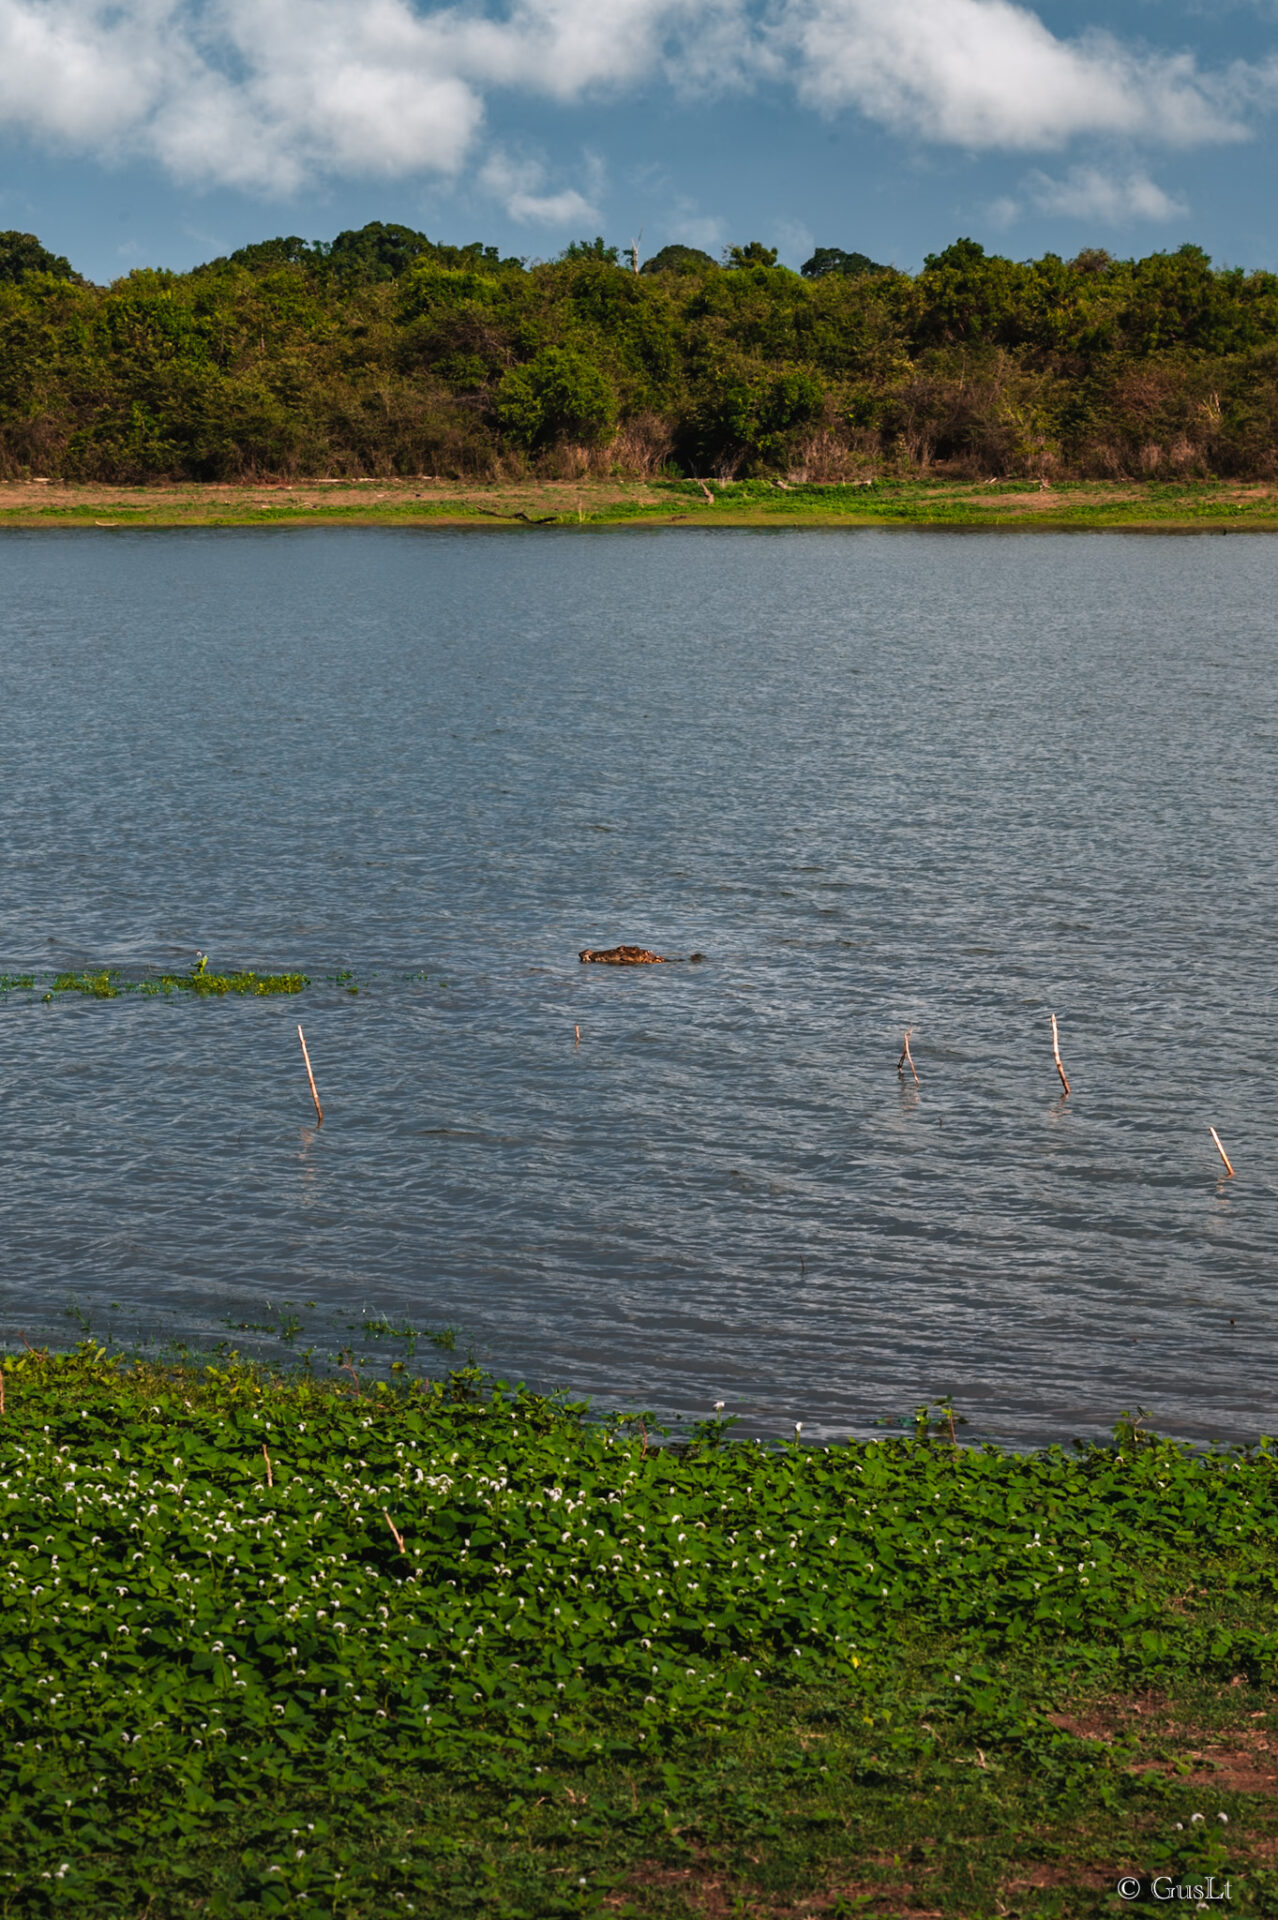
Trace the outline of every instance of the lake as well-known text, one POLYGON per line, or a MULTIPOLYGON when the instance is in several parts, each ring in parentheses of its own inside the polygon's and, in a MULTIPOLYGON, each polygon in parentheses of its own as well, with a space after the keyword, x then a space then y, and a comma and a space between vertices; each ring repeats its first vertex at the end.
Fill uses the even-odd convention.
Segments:
POLYGON ((1278 901, 1278 544, 1268 538, 935 532, 313 530, 6 532, 0 542, 0 971, 210 966, 305 970, 316 983, 298 999, 0 997, 0 1331, 68 1341, 85 1320, 98 1333, 214 1342, 291 1301, 338 1326, 379 1315, 458 1332, 457 1352, 512 1379, 693 1419, 721 1399, 750 1432, 871 1433, 948 1394, 973 1434, 1026 1443, 1102 1432, 1128 1407, 1187 1437, 1248 1438, 1275 1426, 1278 1199, 1278 1047, 1273 988, 1278 901), (580 965, 578 949, 630 941, 706 962, 628 969, 580 965), (327 1117, 316 1129, 295 1030, 302 1019, 327 1117), (1073 1094, 1063 1100, 1050 1049, 1054 1011, 1073 1094), (907 1025, 921 1084, 896 1069, 907 1025), (1227 1179, 1208 1126, 1216 1126, 1238 1172, 1227 1179))

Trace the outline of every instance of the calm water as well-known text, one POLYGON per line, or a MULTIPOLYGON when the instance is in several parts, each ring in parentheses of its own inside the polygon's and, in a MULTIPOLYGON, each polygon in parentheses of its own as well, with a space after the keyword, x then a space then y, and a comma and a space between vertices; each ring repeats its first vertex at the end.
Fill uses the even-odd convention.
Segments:
POLYGON ((1094 1431, 1139 1404, 1168 1431, 1251 1436, 1277 1420, 1278 1040, 1272 993, 1278 898, 1278 541, 1254 539, 877 534, 316 531, 6 533, 0 543, 0 970, 211 962, 373 976, 358 998, 317 986, 300 1002, 0 1002, 0 1327, 58 1331, 73 1296, 95 1324, 208 1337, 284 1298, 456 1327, 482 1363, 541 1384, 697 1416, 720 1398, 762 1431, 849 1432, 949 1392, 977 1432, 1036 1439, 1094 1431), (702 967, 583 969, 577 948, 622 940, 708 955, 702 967), (328 1119, 315 1131, 294 1028, 303 1017, 328 1119), (1062 1106, 1049 1048, 1052 1009, 1075 1092, 1062 1106), (901 1030, 912 1022, 921 1090, 897 1080, 901 1030), (1238 1170, 1227 1182, 1206 1129, 1215 1123, 1238 1170))

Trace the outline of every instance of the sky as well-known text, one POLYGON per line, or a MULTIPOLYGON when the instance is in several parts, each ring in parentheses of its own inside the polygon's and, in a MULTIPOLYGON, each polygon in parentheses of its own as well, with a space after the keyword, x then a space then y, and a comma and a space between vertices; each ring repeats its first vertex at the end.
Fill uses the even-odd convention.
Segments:
POLYGON ((0 0, 0 227, 32 232, 94 281, 109 282, 142 265, 183 269, 276 233, 319 239, 375 219, 400 222, 451 244, 478 239, 527 258, 553 258, 569 241, 598 234, 645 257, 676 240, 712 252, 757 238, 798 267, 816 245, 839 246, 912 271, 961 234, 1018 259, 1098 245, 1125 256, 1197 242, 1220 264, 1278 268, 1278 0, 1072 0, 459 0, 0 0))

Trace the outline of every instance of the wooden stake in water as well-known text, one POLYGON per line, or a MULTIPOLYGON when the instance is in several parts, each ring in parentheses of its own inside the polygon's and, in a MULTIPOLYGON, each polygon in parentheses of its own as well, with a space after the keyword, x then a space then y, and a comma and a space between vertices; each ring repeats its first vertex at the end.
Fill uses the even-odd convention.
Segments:
POLYGON ((912 1032, 912 1027, 905 1029, 903 1050, 898 1062, 898 1075, 903 1078, 903 1067, 908 1063, 917 1087, 920 1083, 919 1078, 913 1061, 910 1049, 910 1036, 912 1032))
POLYGON ((580 1024, 575 1024, 575 1047, 579 1047, 581 1038, 580 1024))
POLYGON ((1051 1022, 1053 1049, 1055 1063, 1066 1097, 1071 1093, 1071 1087, 1062 1064, 1059 1046, 1057 1019, 1056 1015, 1051 1013, 1051 1022))
POLYGON ((1228 1178, 1235 1177, 1235 1171, 1213 1125, 1209 1131, 1227 1171, 1228 1178))
POLYGON ((314 1077, 303 1031, 299 1023, 298 1033, 307 1074, 317 1114, 317 1123, 322 1125, 324 1116, 314 1077))

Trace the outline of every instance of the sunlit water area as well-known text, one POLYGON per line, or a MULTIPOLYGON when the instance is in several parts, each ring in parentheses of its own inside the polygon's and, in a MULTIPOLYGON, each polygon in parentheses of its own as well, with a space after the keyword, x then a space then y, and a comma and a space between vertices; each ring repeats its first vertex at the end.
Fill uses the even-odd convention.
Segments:
POLYGON ((300 997, 0 996, 0 1332, 69 1341, 81 1317, 99 1333, 213 1343, 281 1308, 458 1330, 457 1352, 502 1375, 616 1406, 701 1418, 720 1399, 749 1432, 871 1433, 948 1394, 972 1435, 1026 1443, 1093 1434, 1140 1407, 1166 1432, 1249 1439, 1277 1422, 1278 1040, 1272 989, 1278 904, 1278 542, 1268 538, 903 532, 314 530, 7 532, 0 541, 1 972, 115 967, 134 979, 193 963, 309 974, 300 997), (627 941, 704 964, 581 966, 578 949, 627 941), (326 1114, 317 1128, 296 1035, 302 1020, 326 1114), (1072 1094, 1065 1100, 1050 1051, 1054 1011, 1072 1094), (906 1026, 921 1084, 896 1070, 906 1026), (1228 1178, 1207 1129, 1215 1125, 1237 1172, 1228 1178))

